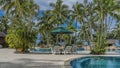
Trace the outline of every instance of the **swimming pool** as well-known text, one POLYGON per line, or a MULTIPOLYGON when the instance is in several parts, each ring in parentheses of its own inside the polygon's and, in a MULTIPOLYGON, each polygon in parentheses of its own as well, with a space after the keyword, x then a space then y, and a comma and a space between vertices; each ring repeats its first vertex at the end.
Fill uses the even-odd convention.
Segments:
POLYGON ((76 59, 71 61, 70 63, 73 68, 120 68, 120 57, 112 57, 98 56, 94 56, 90 57, 85 57, 76 59))
POLYGON ((49 48, 39 48, 37 49, 32 50, 29 52, 34 53, 51 53, 51 49, 49 48))

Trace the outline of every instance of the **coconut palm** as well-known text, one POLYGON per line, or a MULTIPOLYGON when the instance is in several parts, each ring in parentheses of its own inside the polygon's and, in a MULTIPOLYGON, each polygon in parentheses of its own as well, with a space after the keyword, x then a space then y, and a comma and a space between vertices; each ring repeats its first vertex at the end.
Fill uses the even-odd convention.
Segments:
POLYGON ((0 31, 6 33, 7 33, 8 26, 8 22, 6 18, 3 16, 4 17, 0 17, 0 31))
POLYGON ((35 4, 34 4, 33 0, 25 1, 27 0, 11 0, 13 1, 7 0, 0 0, 0 4, 2 7, 2 9, 6 11, 6 15, 10 15, 8 16, 12 15, 16 15, 21 16, 26 15, 24 16, 28 15, 33 14, 33 12, 34 14, 33 9, 35 9, 39 7, 35 4), (31 8, 31 6, 32 6, 32 7, 31 8), (28 13, 29 11, 29 14, 28 13))
POLYGON ((14 0, 10 1, 6 0, 7 1, 2 1, 4 2, 0 4, 1 5, 3 5, 2 8, 3 9, 7 12, 6 13, 5 17, 10 21, 9 24, 10 22, 9 26, 10 26, 8 30, 8 34, 7 35, 6 40, 10 46, 18 46, 23 48, 23 51, 24 53, 32 42, 33 44, 36 37, 35 34, 36 34, 36 30, 34 29, 35 25, 34 27, 33 17, 34 19, 37 11, 35 10, 38 10, 38 6, 33 2, 33 0, 26 1, 24 0, 14 0), (11 42, 8 42, 12 40, 9 38, 13 38, 11 39, 13 40, 17 40, 15 41, 11 41, 14 43, 14 45, 11 45, 11 42))
MULTIPOLYGON (((116 12, 115 9, 119 9, 120 8, 116 5, 118 4, 114 4, 113 0, 109 1, 111 0, 105 1, 107 0, 95 0, 91 2, 89 2, 86 0, 84 0, 84 4, 80 3, 77 2, 73 7, 74 11, 73 16, 75 19, 76 20, 80 23, 80 29, 79 33, 80 31, 79 36, 82 38, 80 39, 87 40, 90 42, 96 42, 96 44, 94 45, 98 45, 94 47, 98 47, 98 49, 97 48, 94 49, 100 50, 99 49, 103 49, 105 44, 106 37, 108 33, 106 32, 108 32, 108 28, 111 26, 109 22, 113 22, 111 21, 108 22, 107 18, 110 16, 113 16, 115 18, 119 16, 114 12, 116 12)), ((110 19, 112 20, 111 17, 110 19)))
POLYGON ((52 18, 53 21, 54 19, 54 25, 59 26, 61 25, 59 24, 62 24, 66 22, 67 22, 68 19, 67 18, 69 13, 68 6, 64 4, 63 4, 62 0, 57 0, 57 2, 55 3, 50 3, 51 8, 52 6, 52 11, 51 9, 50 14, 52 15, 51 19, 52 18))
POLYGON ((115 4, 114 0, 94 0, 93 2, 95 5, 94 10, 97 12, 95 12, 98 16, 99 19, 98 20, 96 23, 96 25, 98 25, 97 31, 95 32, 96 38, 96 44, 94 45, 96 45, 94 49, 93 50, 94 53, 96 49, 96 54, 98 51, 98 53, 102 52, 100 53, 104 53, 105 50, 104 50, 106 42, 107 35, 109 30, 110 30, 111 23, 113 23, 112 19, 113 21, 113 19, 110 18, 110 17, 114 17, 114 18, 118 16, 115 12, 115 10, 119 8, 117 4, 115 4), (108 17, 109 17, 109 21, 108 22, 108 17))
POLYGON ((46 11, 41 20, 40 25, 40 29, 42 32, 43 33, 45 34, 43 35, 49 34, 46 36, 42 36, 48 38, 48 35, 50 38, 50 31, 54 28, 60 26, 60 25, 68 22, 68 12, 69 14, 68 6, 64 4, 63 4, 62 0, 57 0, 57 2, 55 3, 50 3, 50 5, 52 8, 52 10, 50 10, 46 11))
POLYGON ((42 37, 42 41, 47 42, 45 43, 50 44, 51 35, 50 32, 54 27, 52 23, 53 23, 53 20, 51 18, 51 14, 50 16, 47 10, 46 12, 44 12, 40 20, 42 20, 38 23, 39 31, 42 37))
MULTIPOLYGON (((73 14, 72 12, 73 16, 72 14, 73 17, 76 21, 76 26, 78 23, 78 21, 81 22, 83 18, 82 14, 83 15, 82 9, 80 9, 82 5, 83 4, 79 4, 78 2, 74 5, 73 6, 73 14)), ((76 32, 77 32, 77 31, 76 30, 76 32)))
POLYGON ((73 4, 73 10, 74 8, 73 13, 73 18, 75 18, 76 22, 80 24, 79 35, 80 39, 85 40, 89 42, 92 42, 93 40, 93 34, 92 30, 95 30, 93 29, 97 27, 95 23, 93 22, 95 22, 97 18, 94 9, 93 11, 94 7, 93 9, 94 5, 93 3, 90 3, 86 0, 84 0, 84 4, 80 3, 77 2, 74 6, 73 4))

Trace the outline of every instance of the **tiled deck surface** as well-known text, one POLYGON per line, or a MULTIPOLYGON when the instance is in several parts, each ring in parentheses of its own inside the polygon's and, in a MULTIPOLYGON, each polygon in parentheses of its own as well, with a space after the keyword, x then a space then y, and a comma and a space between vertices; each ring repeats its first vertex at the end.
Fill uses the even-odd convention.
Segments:
MULTIPOLYGON (((76 55, 60 55, 46 54, 15 54, 13 49, 0 49, 0 68, 71 68, 68 66, 64 66, 64 62, 71 59, 85 56, 89 56, 91 55, 83 54, 84 52, 82 54, 76 55)), ((114 56, 120 56, 118 55, 111 55, 114 56)))

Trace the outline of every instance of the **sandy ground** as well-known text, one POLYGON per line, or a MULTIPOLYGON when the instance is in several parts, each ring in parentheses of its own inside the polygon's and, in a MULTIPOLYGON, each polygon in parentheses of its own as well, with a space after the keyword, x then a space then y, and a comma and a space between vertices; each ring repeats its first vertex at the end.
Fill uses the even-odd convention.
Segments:
POLYGON ((70 59, 73 59, 73 57, 76 58, 84 56, 85 55, 61 55, 47 54, 15 54, 14 51, 16 50, 12 49, 0 49, 0 68, 71 68, 67 65, 68 66, 64 66, 65 64, 64 62, 70 59))
MULTIPOLYGON (((69 66, 69 62, 67 63, 65 63, 66 61, 76 58, 87 56, 92 56, 88 54, 87 55, 88 51, 86 54, 83 52, 81 54, 77 55, 61 55, 47 54, 15 54, 14 51, 16 50, 12 49, 0 49, 0 68, 72 68, 69 66)), ((120 56, 120 55, 111 55, 114 56, 120 56)))

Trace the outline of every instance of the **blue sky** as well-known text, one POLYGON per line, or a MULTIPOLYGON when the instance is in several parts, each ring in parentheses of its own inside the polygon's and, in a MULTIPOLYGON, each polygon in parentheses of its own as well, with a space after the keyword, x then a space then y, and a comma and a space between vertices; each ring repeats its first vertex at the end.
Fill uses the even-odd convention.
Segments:
POLYGON ((3 10, 0 10, 0 17, 3 16, 5 15, 3 14, 5 14, 3 10))
MULTIPOLYGON (((34 0, 36 4, 37 3, 40 7, 40 10, 44 10, 51 9, 51 7, 49 5, 51 2, 54 3, 58 0, 34 0)), ((71 10, 71 8, 73 7, 71 6, 77 2, 83 2, 83 0, 61 0, 64 2, 62 3, 68 5, 71 10)))

